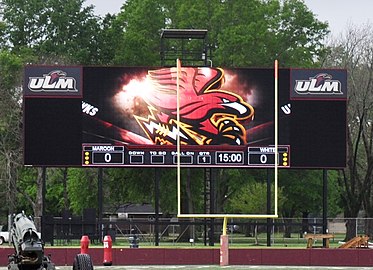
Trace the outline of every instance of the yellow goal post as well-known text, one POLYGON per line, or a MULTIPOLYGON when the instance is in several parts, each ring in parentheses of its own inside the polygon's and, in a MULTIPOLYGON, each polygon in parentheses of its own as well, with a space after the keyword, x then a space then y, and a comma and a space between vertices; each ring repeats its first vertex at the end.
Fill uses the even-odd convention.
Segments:
POLYGON ((178 58, 176 63, 177 69, 177 134, 178 132, 177 141, 177 218, 224 218, 223 229, 223 235, 226 231, 227 219, 230 218, 255 218, 259 219, 272 218, 278 218, 278 60, 275 60, 274 65, 274 111, 275 109, 274 118, 274 141, 275 145, 274 166, 274 213, 272 214, 214 214, 185 214, 181 213, 181 193, 180 152, 180 104, 179 83, 181 71, 181 62, 178 58))

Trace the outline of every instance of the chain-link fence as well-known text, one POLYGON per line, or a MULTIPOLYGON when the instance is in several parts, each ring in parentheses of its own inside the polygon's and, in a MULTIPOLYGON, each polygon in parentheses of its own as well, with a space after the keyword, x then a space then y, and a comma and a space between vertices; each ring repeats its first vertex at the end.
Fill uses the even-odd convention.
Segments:
MULTIPOLYGON (((77 222, 72 219, 63 222, 57 218, 53 218, 43 225, 49 228, 49 235, 53 235, 53 238, 45 239, 53 245, 78 244, 82 235, 89 235, 90 239, 99 244, 105 235, 110 235, 115 245, 129 245, 129 239, 134 235, 139 238, 140 246, 168 245, 172 246, 211 245, 218 245, 223 226, 223 219, 191 219, 161 218, 157 220, 152 218, 103 219, 101 223, 94 223, 77 222)), ((323 219, 314 217, 305 219, 299 218, 259 219, 229 219, 227 228, 230 244, 234 246, 268 246, 305 247, 306 239, 304 238, 305 234, 323 234, 323 219)), ((349 221, 353 228, 355 236, 367 234, 366 225, 373 219, 365 218, 346 219, 342 218, 327 219, 327 233, 332 234, 331 246, 337 246, 343 243, 346 237, 346 222, 349 221)))

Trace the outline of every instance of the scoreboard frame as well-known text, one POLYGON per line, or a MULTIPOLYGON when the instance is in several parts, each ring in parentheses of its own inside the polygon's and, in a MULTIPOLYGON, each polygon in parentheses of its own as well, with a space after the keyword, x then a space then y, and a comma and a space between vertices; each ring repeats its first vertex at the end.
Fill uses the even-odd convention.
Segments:
MULTIPOLYGON (((152 118, 156 103, 150 104, 148 98, 142 95, 142 90, 149 95, 149 89, 135 87, 136 93, 128 104, 119 103, 119 94, 139 80, 146 80, 164 68, 154 67, 30 66, 25 67, 23 91, 24 113, 24 164, 28 166, 116 167, 177 167, 177 153, 176 144, 170 141, 161 145, 159 137, 150 138, 143 128, 152 118), (133 107, 135 102, 142 103, 141 108, 133 107)), ((279 107, 277 111, 280 117, 279 124, 277 167, 282 168, 344 168, 346 164, 346 121, 347 99, 347 72, 343 69, 304 69, 282 68, 279 72, 279 107)), ((180 147, 180 167, 221 167, 258 168, 275 167, 274 116, 273 99, 274 70, 270 68, 240 69, 206 68, 219 74, 205 84, 209 86, 197 93, 199 97, 204 94, 229 95, 248 107, 253 107, 255 118, 239 120, 233 116, 228 117, 228 124, 220 123, 227 130, 238 130, 246 136, 236 135, 228 132, 219 137, 211 137, 212 143, 182 143, 180 147), (234 145, 226 138, 243 139, 243 144, 234 145), (222 85, 216 86, 218 80, 225 81, 218 76, 224 77, 229 90, 222 85)), ((183 123, 182 133, 186 125, 201 125, 196 116, 194 122, 183 123)), ((164 129, 157 131, 157 134, 173 131, 162 123, 164 129)), ((193 137, 208 137, 205 132, 195 135, 195 129, 193 137)), ((221 117, 221 112, 217 111, 211 115, 221 117)), ((169 123, 174 123, 170 112, 169 108, 169 123)), ((186 67, 185 72, 193 72, 186 67)))

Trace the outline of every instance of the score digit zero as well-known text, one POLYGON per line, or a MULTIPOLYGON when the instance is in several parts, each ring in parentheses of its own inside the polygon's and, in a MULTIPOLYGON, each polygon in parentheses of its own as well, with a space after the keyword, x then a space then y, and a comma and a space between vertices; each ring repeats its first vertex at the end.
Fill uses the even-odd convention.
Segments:
MULTIPOLYGON (((263 166, 274 166, 275 160, 275 147, 249 147, 248 150, 248 165, 263 166)), ((290 166, 289 157, 289 147, 287 146, 282 146, 277 148, 279 157, 278 160, 278 166, 284 167, 288 167, 290 166)))
POLYGON ((99 165, 110 164, 123 165, 124 163, 124 147, 122 146, 95 145, 85 146, 87 145, 83 146, 84 156, 85 161, 84 161, 83 165, 99 165))

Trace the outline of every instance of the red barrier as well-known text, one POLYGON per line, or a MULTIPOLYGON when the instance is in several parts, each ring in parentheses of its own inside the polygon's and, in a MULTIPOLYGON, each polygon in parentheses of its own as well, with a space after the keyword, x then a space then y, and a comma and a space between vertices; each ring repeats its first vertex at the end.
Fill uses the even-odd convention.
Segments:
MULTIPOLYGON (((317 249, 261 248, 231 248, 229 251, 229 265, 273 265, 304 266, 342 266, 365 267, 373 267, 373 249, 317 249)), ((215 265, 219 265, 220 250, 216 248, 138 248, 112 248, 113 265, 215 265)), ((56 266, 72 265, 74 258, 79 251, 79 248, 46 247, 45 253, 51 255, 51 260, 56 266)), ((102 265, 102 248, 90 248, 89 253, 95 266, 102 265)), ((0 266, 7 266, 7 255, 14 253, 13 248, 7 247, 0 247, 0 266)))
POLYGON ((81 250, 80 253, 83 254, 88 254, 89 243, 90 241, 88 236, 87 235, 83 235, 80 242, 81 246, 81 250))
POLYGON ((104 256, 103 265, 106 266, 111 266, 112 264, 112 240, 110 235, 106 235, 108 236, 105 236, 103 241, 104 249, 104 256))

